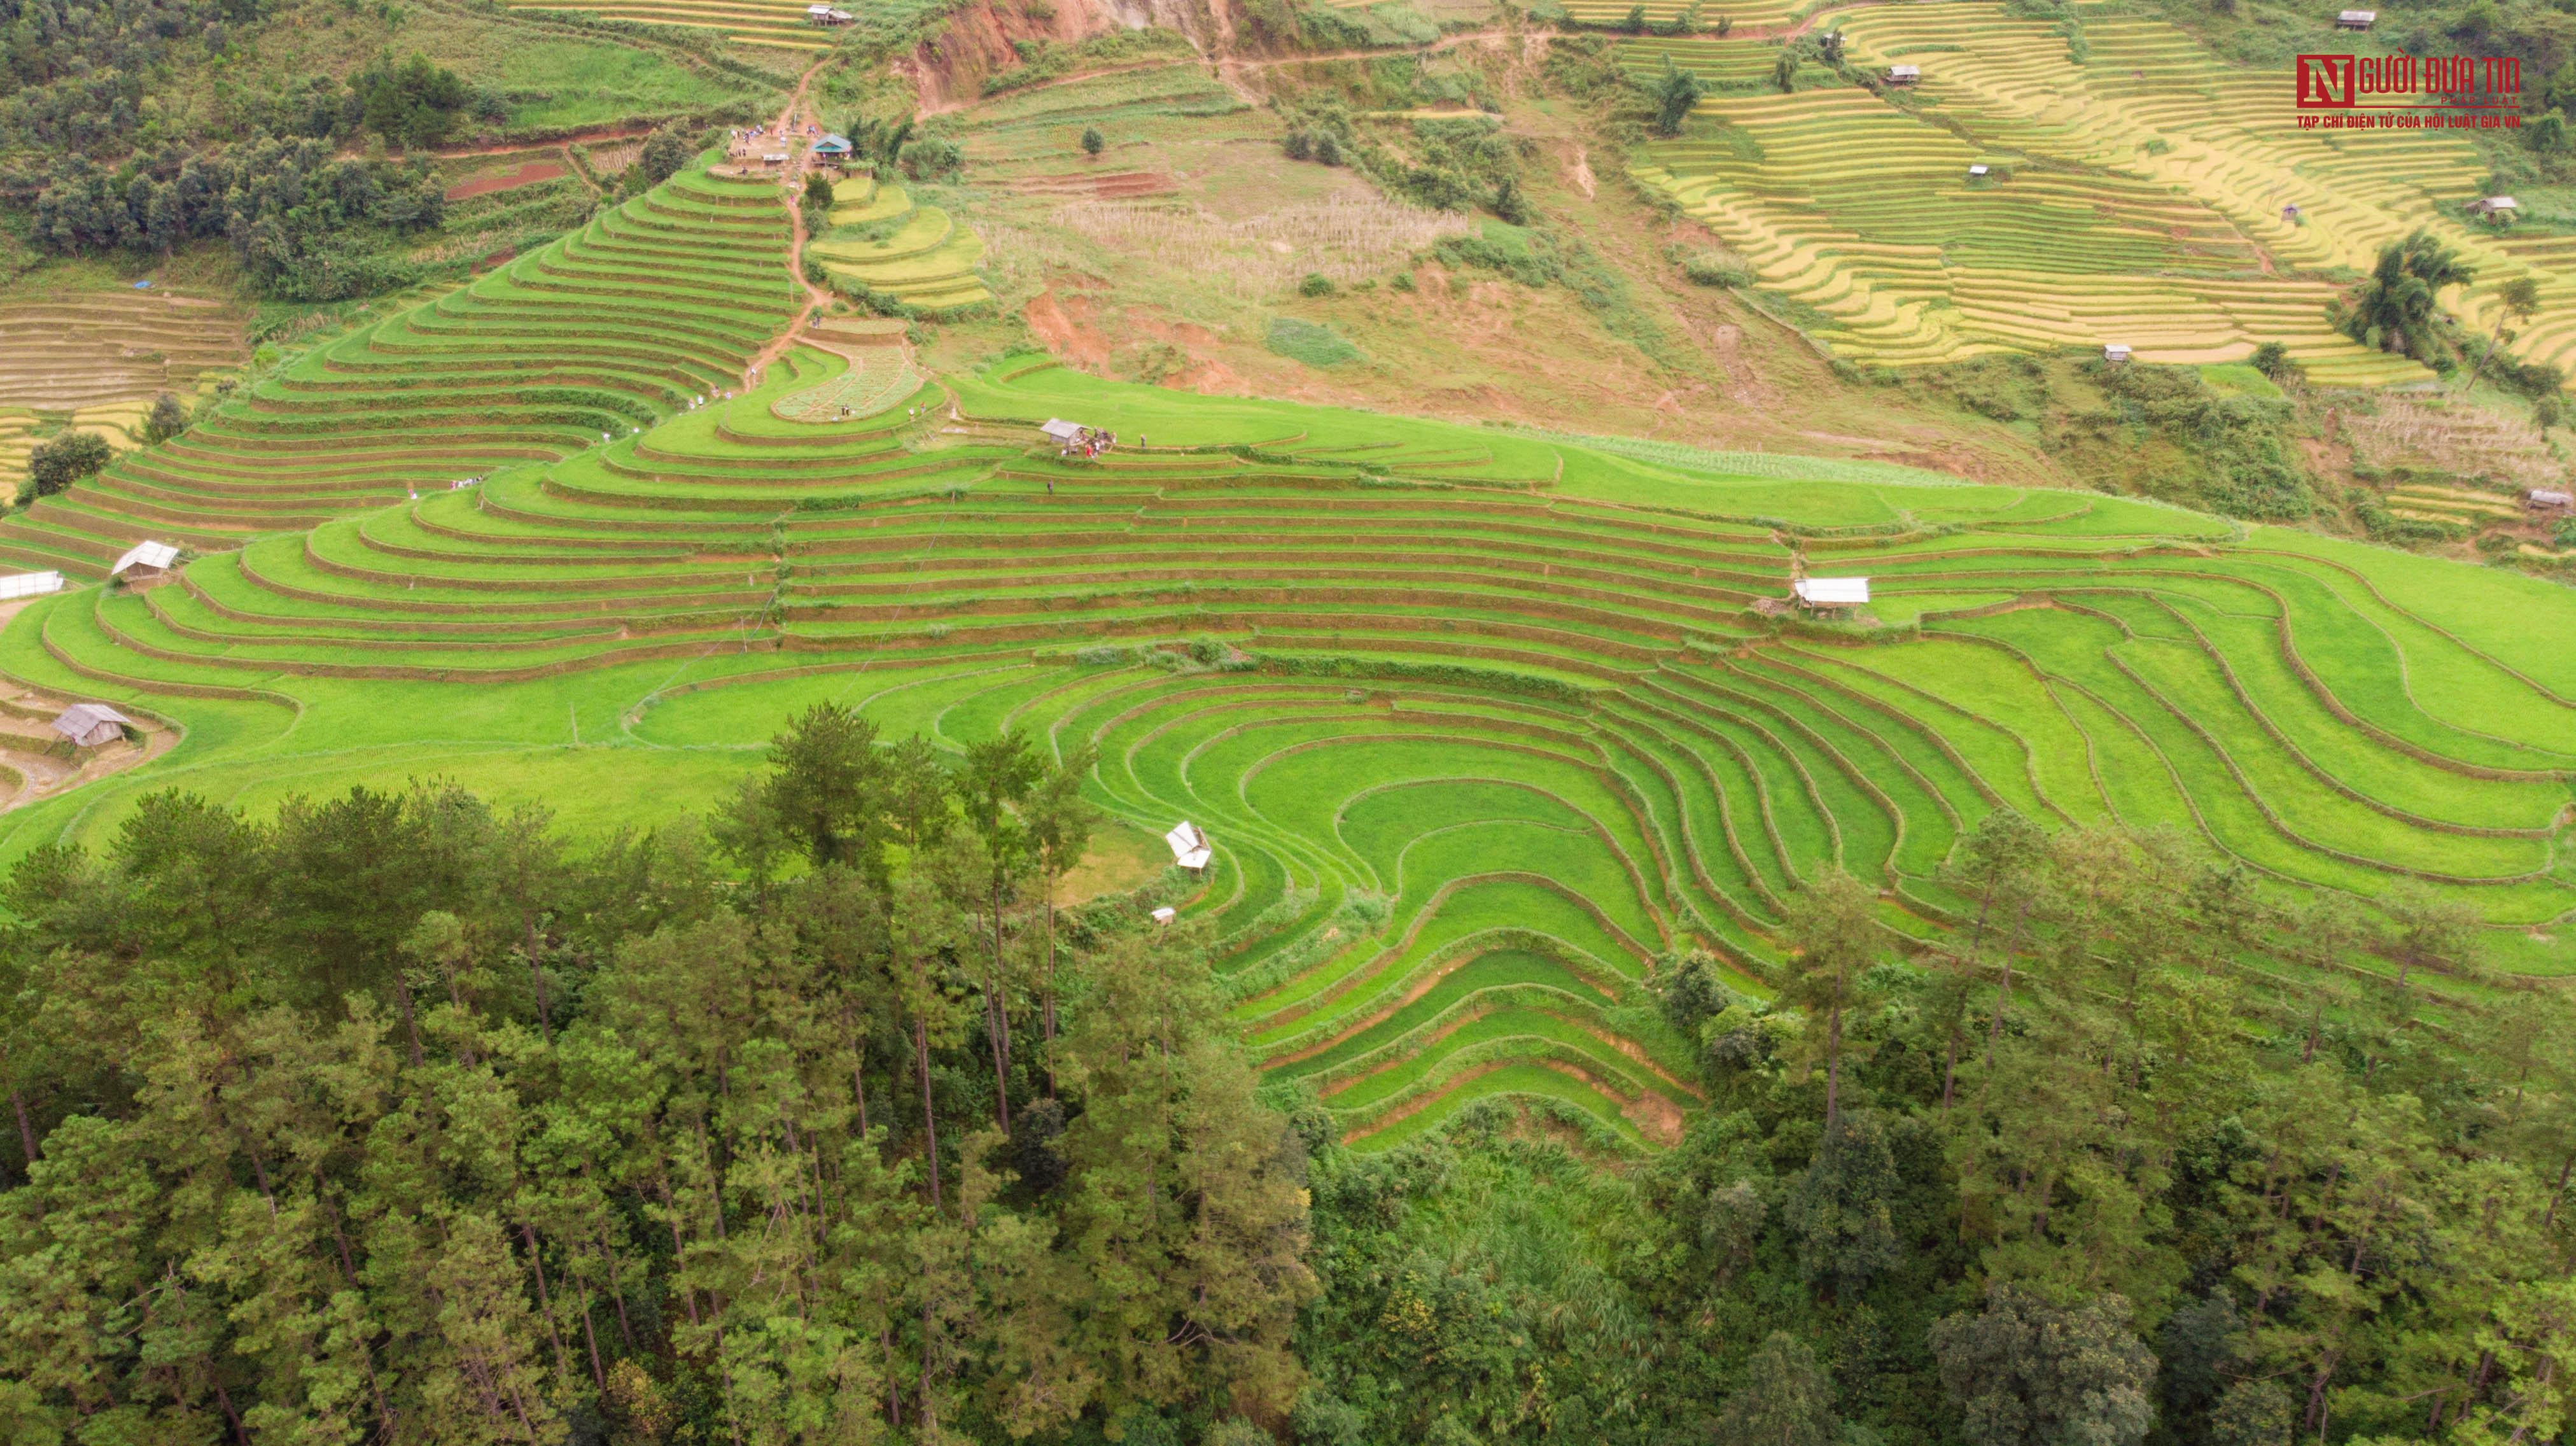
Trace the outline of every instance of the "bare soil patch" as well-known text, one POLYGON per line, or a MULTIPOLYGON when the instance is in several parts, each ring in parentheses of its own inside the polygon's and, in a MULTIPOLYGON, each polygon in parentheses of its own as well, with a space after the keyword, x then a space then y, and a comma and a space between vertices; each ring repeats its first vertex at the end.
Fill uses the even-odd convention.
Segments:
POLYGON ((534 160, 498 173, 476 177, 450 187, 443 194, 447 201, 458 201, 481 195, 513 189, 563 177, 570 173, 564 165, 551 160, 534 160))

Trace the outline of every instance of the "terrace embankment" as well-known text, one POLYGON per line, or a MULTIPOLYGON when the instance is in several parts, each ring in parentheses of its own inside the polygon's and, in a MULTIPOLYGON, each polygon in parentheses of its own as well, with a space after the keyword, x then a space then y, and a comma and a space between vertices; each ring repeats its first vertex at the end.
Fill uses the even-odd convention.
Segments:
POLYGON ((615 731, 639 769, 743 746, 801 701, 830 696, 948 746, 1023 727, 1055 749, 1096 748, 1095 799, 1144 832, 1197 821, 1218 851, 1188 910, 1211 921, 1232 1014, 1272 1069, 1311 1082, 1347 1136, 1382 1145, 1488 1093, 1547 1096, 1643 1150, 1694 1108, 1694 1048, 1661 1025, 1652 985, 1677 949, 1710 949, 1756 994, 1776 971, 1783 899, 1829 867, 1879 886, 1889 927, 1917 933, 1967 909, 1941 877, 1958 838, 1999 806, 2058 823, 2176 829, 2271 891, 2379 897, 2404 884, 2476 908, 2511 968, 2562 970, 2565 951, 2544 932, 2576 904, 2558 857, 2576 765, 2576 649, 2535 655, 2512 638, 2576 636, 2563 594, 2492 570, 2445 568, 2446 593, 2406 569, 2442 565, 2095 495, 1680 472, 1545 436, 1108 384, 1029 357, 926 383, 866 332, 787 351, 747 394, 686 409, 644 431, 195 560, 174 587, 90 590, 41 601, 8 635, 9 670, 129 695, 558 698, 585 678, 626 678, 615 731), (1872 616, 1836 625, 1764 615, 1795 572, 1870 576, 1872 616), (1119 434, 1099 457, 1063 456, 1034 426, 1069 416, 1119 434))

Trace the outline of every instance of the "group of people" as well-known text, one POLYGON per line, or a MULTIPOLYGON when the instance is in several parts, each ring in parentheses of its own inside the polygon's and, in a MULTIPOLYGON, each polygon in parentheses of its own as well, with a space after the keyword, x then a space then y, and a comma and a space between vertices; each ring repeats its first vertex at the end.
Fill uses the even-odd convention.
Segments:
POLYGON ((1104 430, 1097 430, 1085 427, 1079 430, 1071 440, 1064 443, 1060 450, 1060 460, 1069 460, 1077 453, 1086 460, 1093 459, 1116 444, 1116 433, 1104 430))

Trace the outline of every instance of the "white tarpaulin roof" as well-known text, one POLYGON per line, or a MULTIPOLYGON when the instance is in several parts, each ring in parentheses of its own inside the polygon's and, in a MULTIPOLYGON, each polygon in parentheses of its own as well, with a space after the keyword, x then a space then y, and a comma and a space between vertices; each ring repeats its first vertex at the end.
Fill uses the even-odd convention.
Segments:
POLYGON ((1051 418, 1039 428, 1045 434, 1059 440, 1070 440, 1086 429, 1079 424, 1061 419, 1051 418))
POLYGON ((138 564, 158 569, 166 569, 174 563, 177 557, 177 549, 171 545, 148 540, 138 543, 119 558, 111 569, 112 577, 138 564))
POLYGON ((1212 857, 1212 848, 1203 832, 1193 824, 1185 820, 1164 836, 1179 865, 1193 870, 1203 868, 1212 857))
POLYGON ((1869 600, 1868 577, 1815 578, 1800 578, 1793 583, 1793 590, 1801 600, 1811 604, 1839 605, 1844 604, 1866 604, 1869 600))
POLYGON ((0 577, 0 600, 9 600, 52 593, 61 589, 65 582, 59 571, 40 572, 0 577))

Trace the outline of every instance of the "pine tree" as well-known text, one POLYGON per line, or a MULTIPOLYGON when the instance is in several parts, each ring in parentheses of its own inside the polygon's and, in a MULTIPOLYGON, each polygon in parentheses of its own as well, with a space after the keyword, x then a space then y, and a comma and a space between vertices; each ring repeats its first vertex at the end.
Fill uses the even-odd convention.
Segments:
POLYGON ((1874 916, 1875 900, 1868 888, 1838 869, 1828 870, 1789 902, 1786 936, 1794 957, 1782 997, 1802 1010, 1808 1021, 1806 1050, 1826 1066, 1825 1126, 1829 1135, 1840 1120, 1846 1014, 1864 1003, 1864 976, 1882 949, 1874 916))

